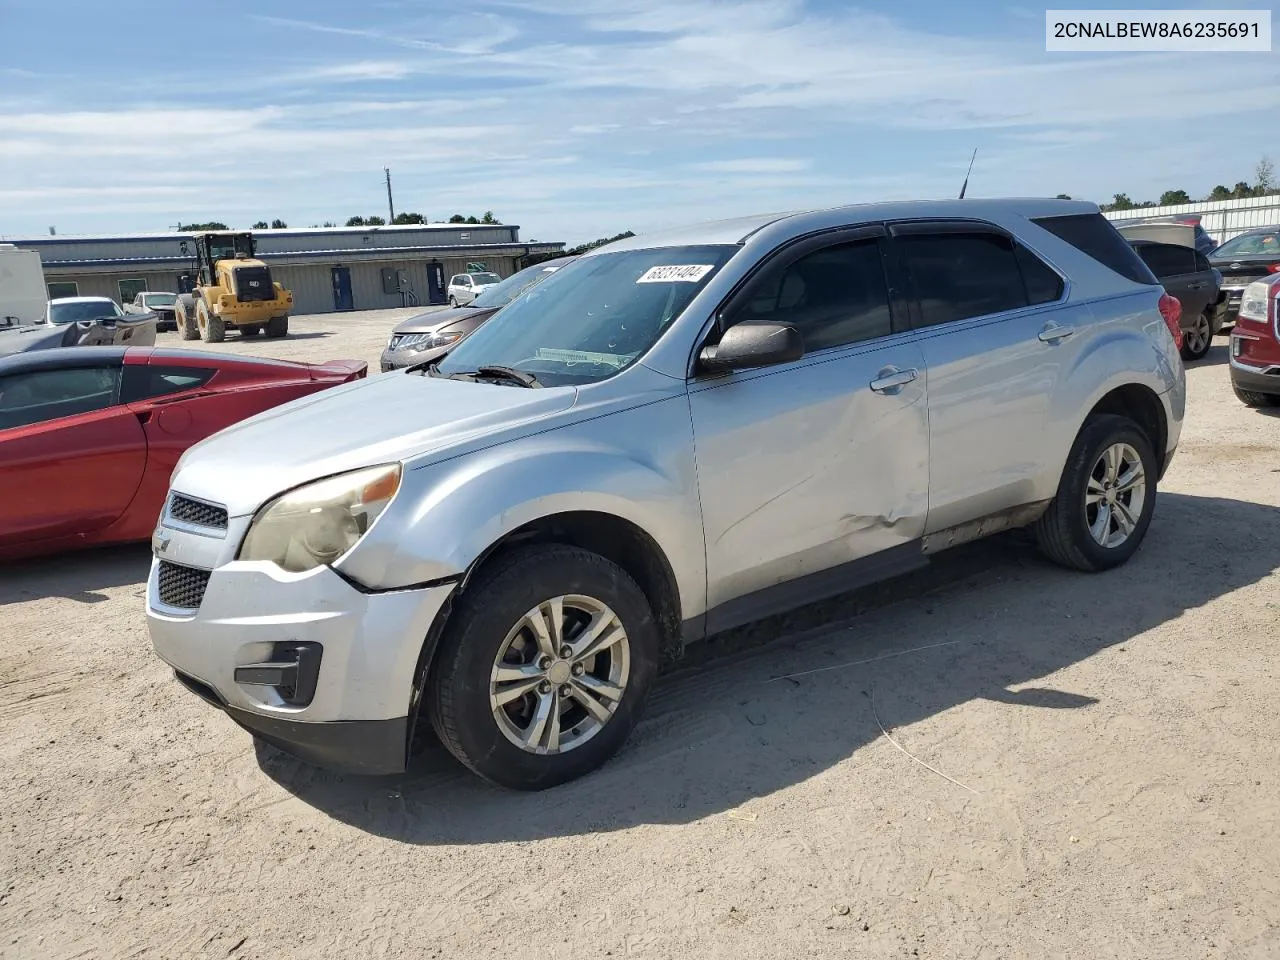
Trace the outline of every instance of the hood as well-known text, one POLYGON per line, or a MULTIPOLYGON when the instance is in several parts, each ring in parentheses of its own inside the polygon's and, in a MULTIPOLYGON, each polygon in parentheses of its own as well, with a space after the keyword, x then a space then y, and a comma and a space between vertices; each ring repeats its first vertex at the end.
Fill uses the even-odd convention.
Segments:
POLYGON ((473 308, 464 306, 419 314, 402 321, 393 328, 393 334, 419 333, 436 332, 457 322, 482 320, 496 312, 498 308, 473 308))
POLYGON ((231 516, 252 515, 264 502, 298 485, 345 471, 437 453, 479 435, 542 419, 571 408, 578 392, 573 386, 535 389, 432 378, 416 374, 391 373, 338 386, 266 411, 220 432, 192 447, 177 463, 171 485, 183 493, 226 505, 231 516))

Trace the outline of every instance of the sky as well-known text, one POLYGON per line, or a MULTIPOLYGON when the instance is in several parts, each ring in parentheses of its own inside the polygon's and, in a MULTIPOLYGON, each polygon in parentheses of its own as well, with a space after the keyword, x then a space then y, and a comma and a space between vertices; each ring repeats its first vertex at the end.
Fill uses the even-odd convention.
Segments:
MULTIPOLYGON (((0 0, 0 237, 167 230, 181 222, 220 220, 236 228, 279 217, 295 227, 387 212, 383 167, 391 167, 397 211, 417 211, 433 221, 491 210, 528 240, 576 242, 715 218, 876 200, 955 196, 974 148, 978 150, 969 196, 1068 195, 1102 201, 1121 191, 1138 201, 1177 187, 1201 197, 1216 184, 1250 180, 1261 155, 1280 163, 1280 54, 1046 53, 1044 8, 974 0, 897 0, 856 4, 838 0, 473 0, 467 5, 426 0, 382 0, 184 4, 114 0, 0 0)), ((1250 5, 1197 0, 1196 9, 1250 5)), ((1126 9, 1180 6, 1128 0, 1126 9)))

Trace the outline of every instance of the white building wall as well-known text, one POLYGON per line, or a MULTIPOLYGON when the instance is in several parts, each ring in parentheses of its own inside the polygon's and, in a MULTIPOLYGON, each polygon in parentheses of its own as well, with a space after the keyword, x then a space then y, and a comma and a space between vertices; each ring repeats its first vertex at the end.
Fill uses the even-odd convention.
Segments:
POLYGON ((1124 221, 1159 216, 1198 214, 1202 216, 1201 225, 1218 243, 1222 243, 1252 228, 1280 224, 1280 195, 1223 201, 1210 201, 1179 205, 1152 207, 1121 211, 1111 211, 1104 214, 1111 221, 1124 221))

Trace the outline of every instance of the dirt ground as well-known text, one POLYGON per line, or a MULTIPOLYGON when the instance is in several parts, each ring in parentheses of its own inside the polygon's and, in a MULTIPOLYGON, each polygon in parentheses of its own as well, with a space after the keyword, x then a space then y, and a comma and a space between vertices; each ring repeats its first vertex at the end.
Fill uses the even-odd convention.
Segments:
MULTIPOLYGON (((601 772, 560 789, 529 796, 485 786, 428 742, 405 777, 364 779, 325 774, 251 742, 247 734, 180 687, 150 651, 143 613, 147 547, 111 550, 0 569, 0 956, 7 958, 413 958, 528 957, 833 958, 1278 958, 1280 946, 1280 418, 1246 409, 1230 394, 1224 340, 1189 371, 1189 418, 1145 545, 1128 567, 1100 576, 1073 575, 1043 563, 1018 535, 956 549, 919 576, 801 611, 711 643, 661 682, 646 718, 624 751, 601 772)), ((398 312, 297 319, 290 340, 224 343, 219 349, 315 359, 355 355, 374 363, 398 312)))

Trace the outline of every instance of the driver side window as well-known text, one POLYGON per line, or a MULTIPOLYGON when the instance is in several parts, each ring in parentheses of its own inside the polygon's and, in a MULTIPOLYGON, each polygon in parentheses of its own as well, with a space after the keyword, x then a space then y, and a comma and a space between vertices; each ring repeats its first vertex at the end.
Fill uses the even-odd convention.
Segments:
POLYGON ((80 414, 102 410, 115 405, 119 397, 121 370, 117 367, 83 367, 61 370, 44 370, 13 374, 0 378, 0 430, 31 425, 80 414))
POLYGON ((878 240, 871 238, 821 248, 792 261, 783 260, 767 267, 754 282, 748 296, 727 320, 726 327, 744 321, 771 321, 792 324, 802 334, 806 353, 847 345, 892 334, 892 325, 888 288, 878 240))

